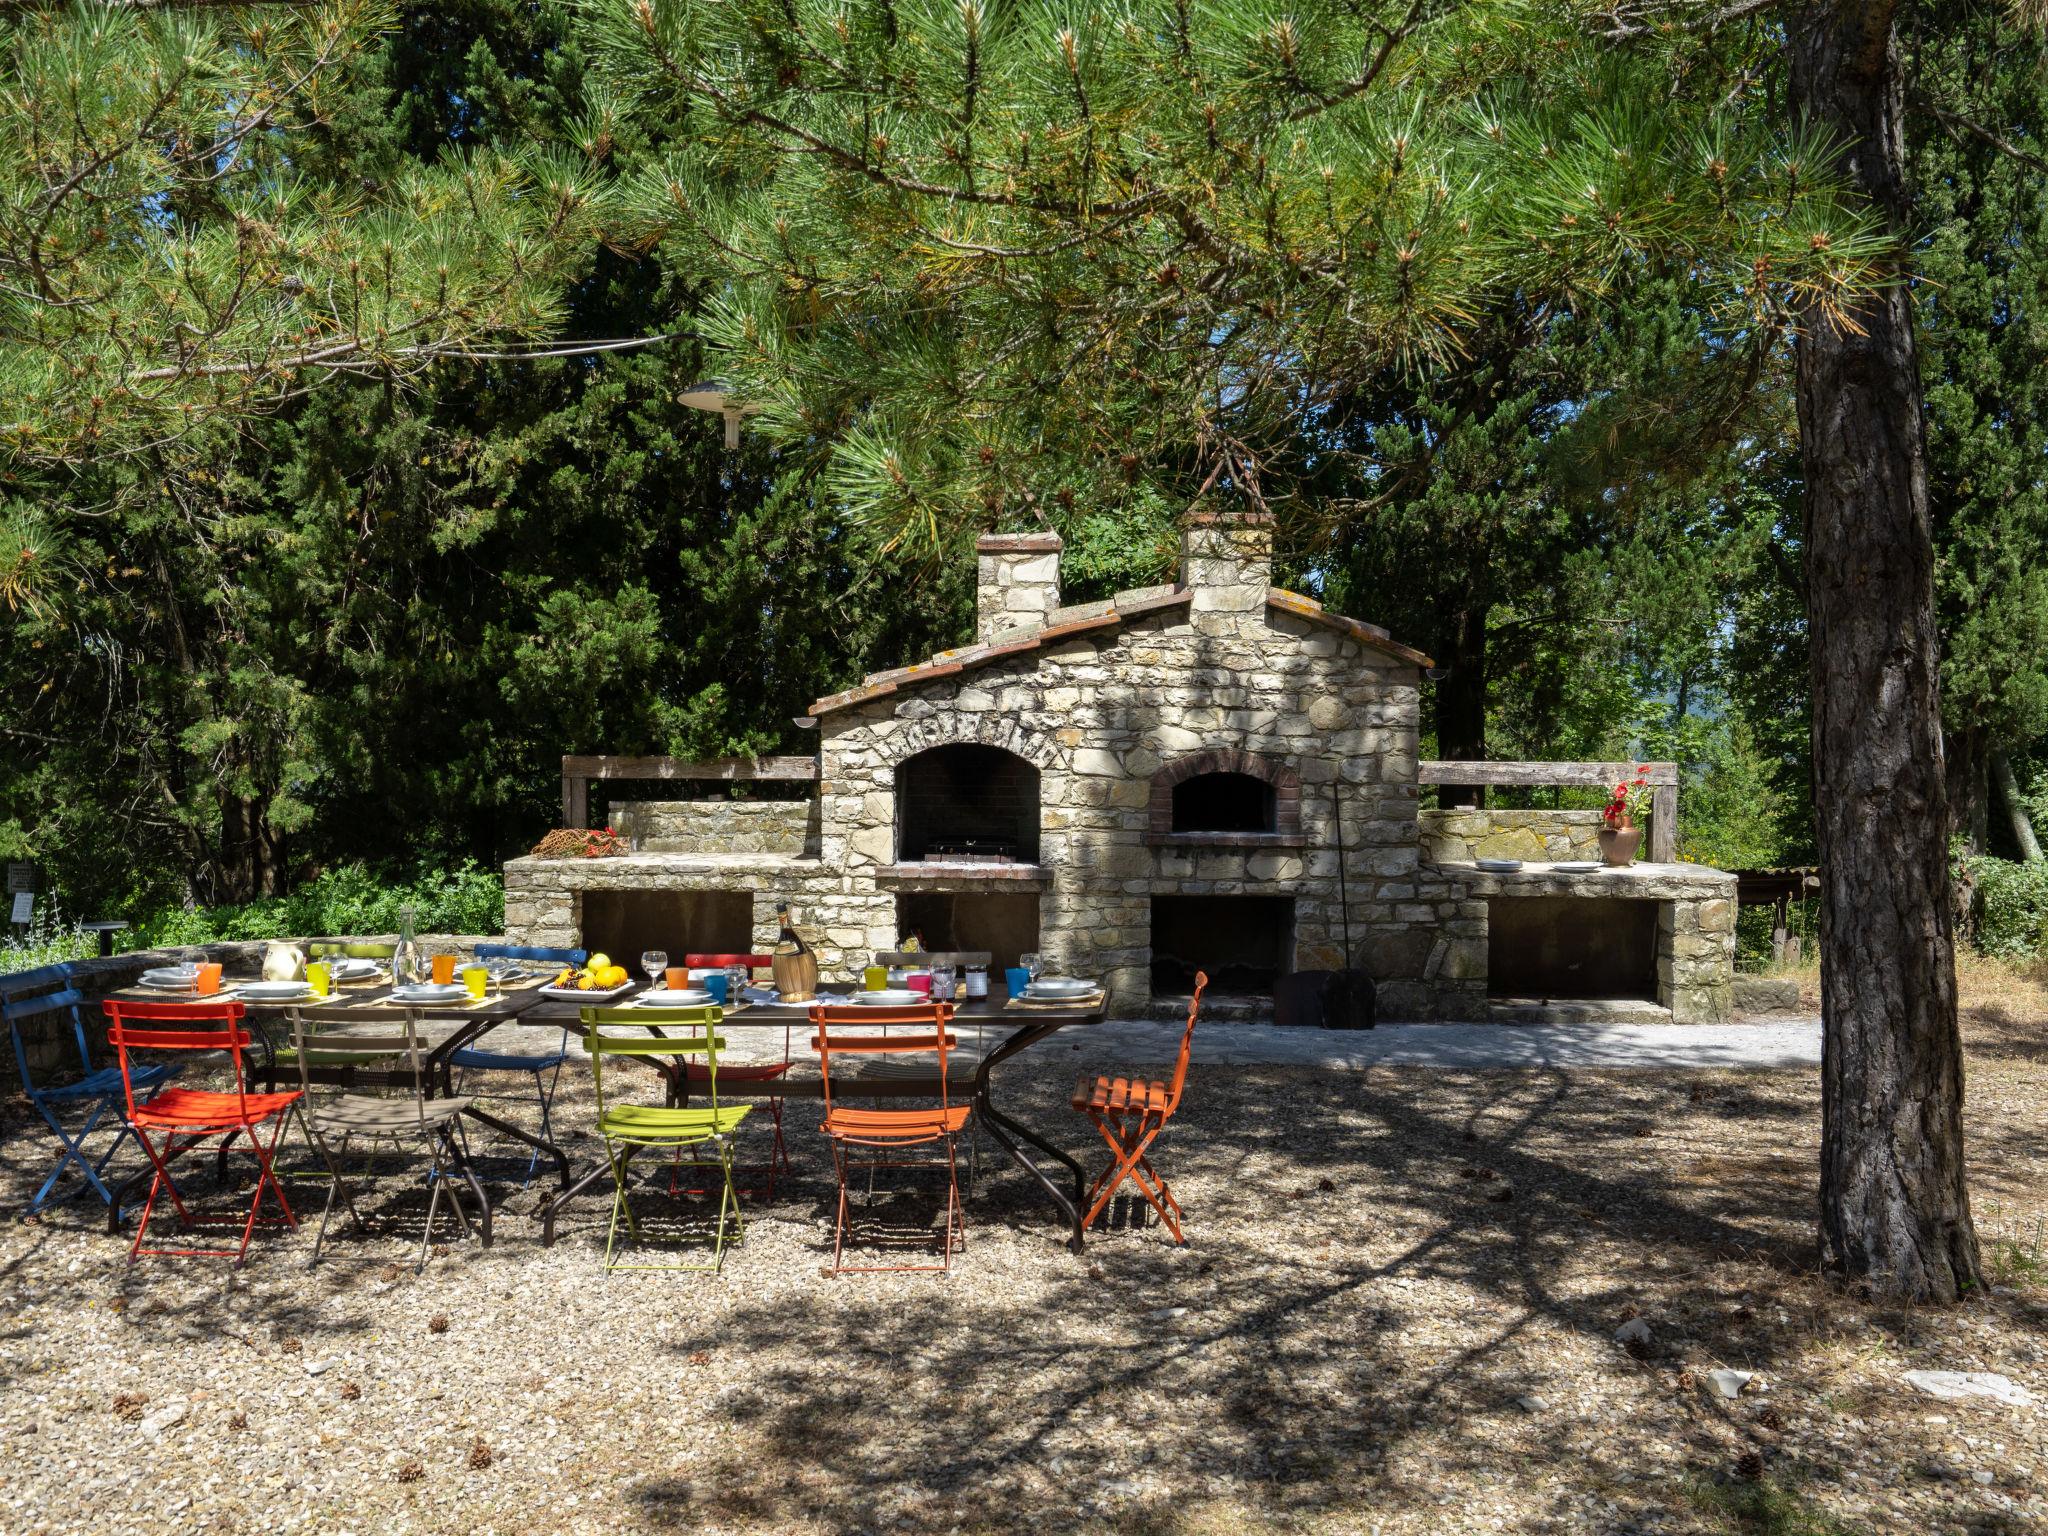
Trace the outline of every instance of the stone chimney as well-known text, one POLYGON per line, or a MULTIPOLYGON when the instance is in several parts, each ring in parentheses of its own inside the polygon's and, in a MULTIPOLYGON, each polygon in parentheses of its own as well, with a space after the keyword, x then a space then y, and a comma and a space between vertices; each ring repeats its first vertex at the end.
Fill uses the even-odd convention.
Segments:
POLYGON ((1184 517, 1182 543, 1182 583, 1191 591, 1191 612, 1252 612, 1263 608, 1272 576, 1273 522, 1271 513, 1198 506, 1184 517))
POLYGON ((1003 630, 1045 624, 1060 605, 1059 560, 1064 541, 1054 532, 983 535, 977 542, 978 566, 977 640, 1003 630))

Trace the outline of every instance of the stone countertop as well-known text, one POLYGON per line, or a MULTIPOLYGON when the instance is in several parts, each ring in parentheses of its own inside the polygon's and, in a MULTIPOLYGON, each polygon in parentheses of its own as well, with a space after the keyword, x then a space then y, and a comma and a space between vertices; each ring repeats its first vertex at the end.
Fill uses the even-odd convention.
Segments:
POLYGON ((609 877, 639 875, 671 876, 753 870, 770 870, 795 874, 820 873, 826 868, 818 857, 756 852, 749 853, 641 852, 595 858, 541 858, 528 855, 505 861, 505 870, 587 872, 609 877))
POLYGON ((1680 863, 1666 864, 1641 862, 1621 867, 1606 867, 1587 873, 1560 872, 1550 864, 1527 862, 1521 870, 1510 872, 1485 872, 1472 862, 1447 861, 1424 867, 1467 886, 1472 895, 1615 897, 1626 899, 1733 899, 1736 883, 1734 874, 1700 865, 1680 863))

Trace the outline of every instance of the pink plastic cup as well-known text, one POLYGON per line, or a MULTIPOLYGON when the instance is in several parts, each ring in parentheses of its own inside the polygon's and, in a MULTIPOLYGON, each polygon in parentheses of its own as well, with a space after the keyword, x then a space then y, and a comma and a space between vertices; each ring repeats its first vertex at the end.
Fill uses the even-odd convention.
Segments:
POLYGON ((905 984, 908 989, 928 996, 931 989, 931 978, 929 972, 919 972, 907 976, 905 984))

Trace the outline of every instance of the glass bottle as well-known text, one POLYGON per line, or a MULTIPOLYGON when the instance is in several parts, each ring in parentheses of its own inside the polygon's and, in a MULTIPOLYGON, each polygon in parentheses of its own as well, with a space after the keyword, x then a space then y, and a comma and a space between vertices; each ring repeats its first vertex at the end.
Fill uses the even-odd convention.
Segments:
POLYGON ((397 986, 407 985, 415 980, 419 971, 419 948, 415 938, 415 908, 408 906, 403 909, 399 934, 391 959, 392 985, 397 986))

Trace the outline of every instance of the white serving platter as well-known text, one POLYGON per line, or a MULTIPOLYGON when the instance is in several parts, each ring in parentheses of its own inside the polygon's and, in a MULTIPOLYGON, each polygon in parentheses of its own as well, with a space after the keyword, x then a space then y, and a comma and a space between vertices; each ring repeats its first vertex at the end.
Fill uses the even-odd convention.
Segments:
POLYGON ((554 999, 572 1001, 593 1005, 598 1005, 614 1000, 631 991, 634 984, 629 981, 613 988, 601 990, 597 989, 584 990, 573 987, 544 987, 539 990, 539 995, 554 999))

